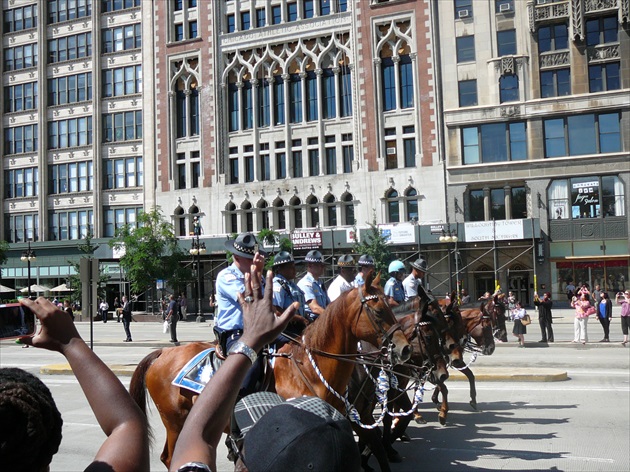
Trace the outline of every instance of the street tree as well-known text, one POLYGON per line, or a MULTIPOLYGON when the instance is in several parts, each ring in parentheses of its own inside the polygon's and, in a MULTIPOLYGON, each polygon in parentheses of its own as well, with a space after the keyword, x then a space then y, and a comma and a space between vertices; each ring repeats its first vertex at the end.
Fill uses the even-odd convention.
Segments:
MULTIPOLYGON (((376 218, 374 214, 372 223, 367 223, 369 226, 367 233, 362 233, 361 241, 354 240, 353 249, 359 256, 365 254, 370 255, 374 259, 376 272, 380 272, 384 277, 387 273, 388 265, 395 257, 391 252, 391 248, 386 237, 382 233, 376 222, 376 218)), ((357 229, 355 226, 354 231, 357 235, 357 229)), ((388 279, 385 276, 383 280, 388 279)))
POLYGON ((289 237, 282 236, 276 231, 269 228, 265 228, 259 231, 256 237, 259 242, 272 247, 271 251, 269 251, 265 263, 265 269, 269 271, 272 267, 273 261, 273 256, 280 251, 285 251, 292 252, 293 248, 293 245, 289 237))
POLYGON ((177 288, 182 286, 191 279, 190 270, 181 264, 189 257, 179 246, 174 231, 173 225, 165 221, 161 209, 157 207, 149 212, 138 215, 137 227, 129 225, 124 225, 117 230, 116 235, 109 243, 111 247, 124 253, 120 260, 120 264, 125 271, 130 282, 131 291, 136 294, 155 288, 157 280, 167 280, 170 286, 177 288))

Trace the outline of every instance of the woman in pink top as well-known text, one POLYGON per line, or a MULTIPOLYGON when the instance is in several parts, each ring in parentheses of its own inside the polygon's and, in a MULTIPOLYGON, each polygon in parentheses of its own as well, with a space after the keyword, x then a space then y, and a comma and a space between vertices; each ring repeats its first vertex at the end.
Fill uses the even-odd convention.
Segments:
POLYGON ((622 345, 625 346, 628 342, 628 333, 630 322, 630 291, 627 290, 623 293, 617 293, 616 298, 617 303, 622 305, 621 310, 621 321, 622 331, 624 338, 622 345))
POLYGON ((588 293, 583 293, 578 300, 577 296, 572 299, 571 306, 575 308, 576 312, 574 323, 574 338, 573 343, 581 342, 585 345, 588 340, 587 333, 587 328, 588 316, 590 315, 589 310, 592 308, 590 304, 588 293))

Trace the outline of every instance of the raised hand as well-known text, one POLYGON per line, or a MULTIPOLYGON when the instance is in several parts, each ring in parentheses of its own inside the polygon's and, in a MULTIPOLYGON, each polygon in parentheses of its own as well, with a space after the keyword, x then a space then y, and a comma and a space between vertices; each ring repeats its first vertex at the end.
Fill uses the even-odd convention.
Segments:
POLYGON ((33 311, 41 323, 41 327, 38 333, 33 336, 24 336, 19 338, 19 341, 24 344, 55 351, 62 352, 72 339, 81 339, 77 330, 68 313, 60 309, 51 302, 43 297, 39 297, 34 301, 30 299, 26 298, 21 299, 20 303, 33 311))

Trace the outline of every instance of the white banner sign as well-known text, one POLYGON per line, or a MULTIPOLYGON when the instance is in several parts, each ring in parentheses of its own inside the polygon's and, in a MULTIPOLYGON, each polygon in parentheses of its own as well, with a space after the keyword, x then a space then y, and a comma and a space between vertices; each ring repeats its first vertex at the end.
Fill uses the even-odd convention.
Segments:
POLYGON ((465 223, 465 238, 466 242, 492 241, 493 239, 500 240, 516 240, 524 238, 523 220, 518 219, 516 220, 503 220, 495 221, 471 222, 465 223))
POLYGON ((388 244, 415 244, 415 225, 379 225, 380 232, 387 240, 388 244))
POLYGON ((350 243, 350 244, 361 241, 359 240, 360 232, 357 228, 356 232, 354 228, 347 228, 346 231, 346 243, 350 243))

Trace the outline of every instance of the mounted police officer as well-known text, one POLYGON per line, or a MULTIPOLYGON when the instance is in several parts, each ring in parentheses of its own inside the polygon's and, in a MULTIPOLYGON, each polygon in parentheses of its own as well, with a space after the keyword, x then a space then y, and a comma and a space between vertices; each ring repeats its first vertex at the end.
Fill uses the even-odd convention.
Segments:
MULTIPOLYGON (((294 281, 296 274, 296 264, 298 264, 290 253, 286 251, 280 251, 274 258, 272 266, 274 272, 273 285, 273 304, 275 309, 278 314, 282 314, 293 302, 297 302, 301 305, 292 320, 284 331, 292 336, 296 336, 300 335, 306 323, 305 314, 306 301, 303 292, 294 281)), ((277 349, 290 340, 281 333, 276 342, 277 349)))
POLYGON ((374 259, 369 255, 365 254, 360 257, 358 261, 359 271, 354 279, 353 286, 360 287, 364 285, 366 280, 370 274, 374 272, 375 268, 375 264, 374 259))
MULTIPOLYGON (((236 239, 225 241, 225 248, 232 253, 234 262, 217 274, 216 285, 216 294, 217 306, 214 330, 223 350, 224 354, 241 351, 249 348, 239 341, 243 331, 243 312, 238 300, 238 293, 244 292, 245 273, 249 273, 252 264, 262 264, 266 253, 258 248, 258 244, 254 235, 250 233, 242 233, 236 239)), ((248 373, 242 385, 241 394, 253 393, 257 379, 260 377, 262 365, 259 357, 248 373)))
POLYGON ((353 289, 352 281, 354 280, 356 270, 354 258, 349 255, 342 255, 337 262, 339 273, 330 285, 327 292, 331 302, 335 300, 344 292, 345 292, 353 289))
POLYGON ((390 278, 385 285, 384 291, 388 304, 392 307, 398 306, 405 301, 405 292, 402 284, 402 280, 405 273, 405 267, 402 261, 398 260, 394 260, 389 264, 388 271, 391 277, 390 278))
POLYGON ((420 258, 411 263, 412 271, 402 282, 404 290, 405 301, 417 296, 418 294, 418 286, 421 285, 424 287, 424 278, 428 270, 428 266, 427 261, 422 258, 420 258))
POLYGON ((325 267, 322 253, 317 250, 310 250, 304 259, 307 264, 307 273, 298 283, 299 288, 304 292, 307 305, 305 310, 307 319, 312 322, 323 313, 330 301, 322 282, 318 279, 324 274, 325 267))

